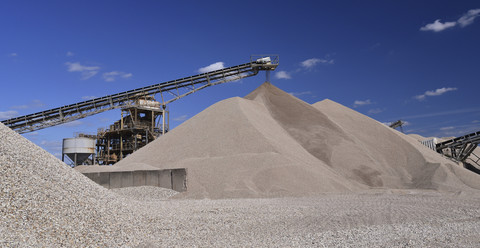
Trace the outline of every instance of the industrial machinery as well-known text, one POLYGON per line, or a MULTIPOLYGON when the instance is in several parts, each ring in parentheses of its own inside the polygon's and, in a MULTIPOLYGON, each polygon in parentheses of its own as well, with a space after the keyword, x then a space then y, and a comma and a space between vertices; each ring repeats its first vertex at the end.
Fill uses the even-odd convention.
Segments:
POLYGON ((65 161, 65 154, 71 161, 73 166, 81 165, 87 162, 93 164, 95 159, 95 139, 87 137, 78 136, 74 138, 67 138, 63 139, 62 148, 62 161, 66 162, 65 161))
POLYGON ((458 161, 463 162, 470 156, 480 143, 480 131, 455 138, 436 144, 436 151, 442 154, 452 158, 458 161))
POLYGON ((463 163, 464 167, 479 174, 480 174, 480 157, 474 153, 475 149, 479 146, 480 142, 480 131, 462 136, 440 142, 439 142, 437 138, 428 139, 428 140, 421 141, 422 144, 431 149, 445 156, 450 158, 455 161, 463 163))
POLYGON ((121 119, 113 124, 107 129, 99 128, 96 136, 97 140, 97 162, 102 165, 113 164, 142 147, 155 139, 159 136, 168 132, 168 111, 160 106, 160 103, 150 96, 138 98, 133 104, 124 106, 121 110, 121 119))
POLYGON ((260 70, 267 71, 275 70, 279 63, 278 56, 253 55, 248 63, 187 77, 153 85, 128 91, 102 97, 68 105, 23 116, 17 117, 2 121, 3 124, 20 133, 25 133, 73 121, 110 110, 121 108, 134 102, 142 96, 153 96, 159 93, 162 99, 161 104, 163 108, 169 103, 207 87, 248 77, 257 75, 260 70), (163 93, 169 93, 173 98, 167 99, 168 95, 163 93))
POLYGON ((399 126, 401 131, 403 134, 403 125, 406 123, 400 120, 398 120, 396 121, 391 123, 389 126, 390 127, 394 129, 398 128, 399 126))
MULTIPOLYGON (((20 133, 25 133, 70 122, 110 110, 121 108, 121 119, 106 129, 99 129, 96 138, 97 161, 101 164, 113 164, 121 159, 152 141, 169 130, 167 104, 207 87, 257 75, 261 71, 265 71, 269 82, 269 72, 276 69, 279 63, 279 57, 275 55, 251 55, 250 62, 238 65, 153 85, 68 105, 6 120, 1 123, 20 133), (158 93, 160 101, 154 100, 158 93)), ((68 153, 66 155, 71 158, 69 154, 76 154, 76 165, 79 161, 79 153, 68 153)))

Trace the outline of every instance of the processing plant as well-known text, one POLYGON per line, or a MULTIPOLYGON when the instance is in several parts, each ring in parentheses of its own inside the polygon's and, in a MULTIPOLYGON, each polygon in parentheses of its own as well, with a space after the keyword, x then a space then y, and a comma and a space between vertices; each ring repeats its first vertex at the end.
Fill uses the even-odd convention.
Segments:
POLYGON ((62 157, 69 157, 73 166, 85 163, 90 164, 97 163, 102 165, 113 164, 169 131, 169 117, 168 104, 186 96, 208 87, 257 75, 261 71, 266 71, 268 81, 270 71, 275 70, 279 63, 279 55, 252 55, 249 62, 234 66, 174 80, 115 94, 89 100, 56 108, 2 121, 5 125, 19 133, 25 133, 66 123, 114 109, 121 109, 121 118, 106 129, 99 129, 97 134, 80 134, 69 140, 64 140, 64 144, 62 157), (97 140, 93 149, 97 151, 92 153, 92 142, 82 142, 80 138, 97 140))

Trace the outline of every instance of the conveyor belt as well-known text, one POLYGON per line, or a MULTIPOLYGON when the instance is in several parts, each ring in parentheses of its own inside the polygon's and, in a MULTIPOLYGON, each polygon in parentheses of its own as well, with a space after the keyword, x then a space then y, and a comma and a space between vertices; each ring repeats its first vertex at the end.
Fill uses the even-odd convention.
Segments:
POLYGON ((480 143, 480 131, 473 133, 462 136, 449 140, 436 144, 436 151, 445 155, 453 158, 459 161, 464 162, 471 154, 480 143))
POLYGON ((233 81, 252 76, 257 75, 260 70, 274 70, 278 65, 278 57, 273 57, 271 62, 267 62, 262 60, 251 60, 251 62, 210 72, 205 73, 157 84, 124 92, 93 99, 40 112, 14 118, 2 121, 3 124, 20 133, 25 133, 69 122, 110 110, 120 108, 143 96, 149 95, 162 94, 162 102, 163 106, 180 98, 212 85, 233 81), (163 95, 164 91, 170 93, 174 98, 166 100, 163 95))

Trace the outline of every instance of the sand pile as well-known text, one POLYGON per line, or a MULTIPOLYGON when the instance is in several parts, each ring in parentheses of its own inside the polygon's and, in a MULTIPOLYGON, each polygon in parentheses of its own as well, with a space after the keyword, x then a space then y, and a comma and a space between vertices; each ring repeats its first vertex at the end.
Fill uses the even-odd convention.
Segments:
POLYGON ((164 169, 173 168, 188 168, 188 192, 184 195, 191 197, 225 198, 248 197, 303 196, 319 193, 362 190, 372 188, 413 188, 458 191, 480 189, 479 176, 461 168, 424 147, 415 140, 404 135, 350 109, 328 100, 317 103, 312 106, 269 84, 265 83, 244 98, 231 98, 213 105, 165 135, 116 164, 119 168, 143 165, 153 166, 164 169))

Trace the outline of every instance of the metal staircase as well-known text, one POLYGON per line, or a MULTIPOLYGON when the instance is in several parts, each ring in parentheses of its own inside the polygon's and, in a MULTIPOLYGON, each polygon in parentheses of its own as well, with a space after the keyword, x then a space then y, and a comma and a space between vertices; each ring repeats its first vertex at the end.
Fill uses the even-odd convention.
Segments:
POLYGON ((248 63, 183 78, 157 84, 124 92, 93 99, 44 111, 18 117, 2 121, 2 123, 19 133, 25 133, 73 121, 110 110, 124 107, 134 103, 138 99, 148 96, 152 96, 156 94, 160 94, 161 103, 164 109, 167 104, 207 87, 256 75, 262 70, 269 72, 277 67, 279 63, 279 56, 272 56, 268 57, 261 55, 253 55, 248 63))

